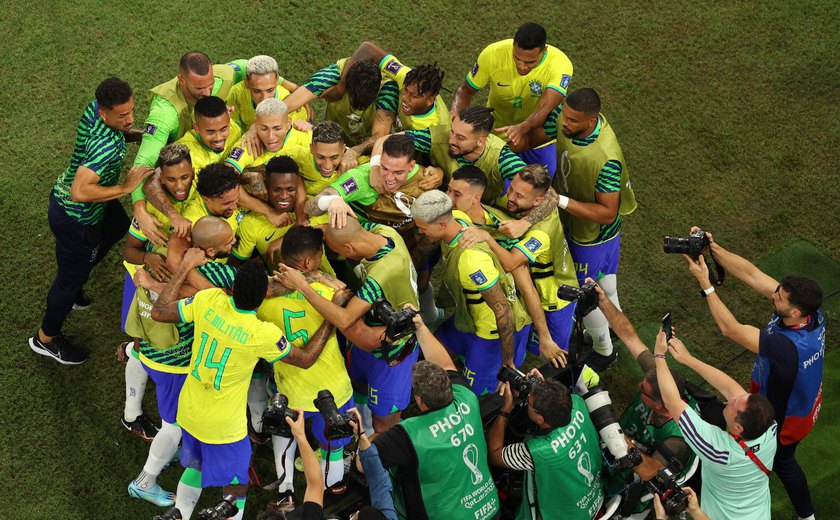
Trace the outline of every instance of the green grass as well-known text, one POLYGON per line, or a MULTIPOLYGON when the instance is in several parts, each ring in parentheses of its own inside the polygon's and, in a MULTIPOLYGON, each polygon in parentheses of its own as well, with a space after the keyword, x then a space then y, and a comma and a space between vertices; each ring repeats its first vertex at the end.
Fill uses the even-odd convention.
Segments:
MULTIPOLYGON (((92 352, 91 359, 82 367, 66 368, 32 354, 25 344, 42 317, 46 290, 54 277, 53 242, 46 217, 49 189, 69 159, 78 118, 99 80, 112 73, 130 81, 137 92, 137 126, 141 126, 148 107, 145 90, 175 75, 177 59, 186 50, 202 49, 218 62, 264 53, 276 56, 286 77, 302 83, 313 70, 350 53, 361 40, 370 39, 395 52, 407 64, 436 61, 447 71, 446 89, 455 90, 484 44, 510 36, 519 24, 532 18, 548 27, 550 41, 568 54, 576 68, 572 87, 593 86, 601 92, 606 112, 623 146, 640 205, 624 226, 620 286, 622 306, 636 324, 652 323, 668 310, 693 351, 746 382, 751 360, 739 348, 719 335, 682 258, 661 254, 661 235, 685 233, 693 223, 713 231, 718 241, 752 259, 765 258, 789 244, 805 240, 833 262, 840 260, 840 202, 840 177, 834 156, 840 136, 836 98, 840 87, 839 37, 833 23, 840 15, 836 2, 609 2, 426 2, 350 0, 332 5, 310 2, 146 2, 34 2, 4 4, 0 48, 6 66, 2 74, 0 156, 4 173, 0 189, 2 251, 0 312, 6 324, 0 335, 0 432, 0 487, 8 498, 5 516, 24 518, 151 518, 155 507, 126 497, 125 487, 142 465, 148 446, 129 436, 117 423, 123 400, 123 372, 111 353, 121 337, 118 319, 123 274, 117 250, 94 273, 88 288, 96 302, 89 311, 71 315, 64 332, 92 352)), ((799 452, 812 483, 818 516, 828 519, 840 504, 832 489, 838 473, 829 441, 837 434, 836 378, 826 385, 824 417, 799 452)), ((738 282, 729 282, 720 294, 740 320, 758 325, 766 321, 770 307, 738 282)), ((615 395, 626 398, 636 381, 635 374, 614 370, 604 378, 615 395)), ((795 518, 783 490, 774 485, 774 519, 795 518)), ((252 491, 248 516, 252 517, 268 496, 252 491)), ((179 471, 170 469, 160 480, 173 490, 179 471)), ((261 449, 261 466, 267 475, 271 456, 261 449)), ((828 317, 837 318, 835 301, 828 317)))

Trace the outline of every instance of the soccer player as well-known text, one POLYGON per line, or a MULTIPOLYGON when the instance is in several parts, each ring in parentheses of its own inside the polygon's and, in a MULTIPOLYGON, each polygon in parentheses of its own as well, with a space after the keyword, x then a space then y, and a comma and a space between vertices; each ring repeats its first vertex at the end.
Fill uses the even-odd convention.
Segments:
POLYGON ((234 495, 239 512, 234 518, 239 519, 243 517, 252 444, 248 438, 245 411, 248 387, 254 367, 260 358, 274 363, 280 360, 303 367, 312 366, 332 330, 330 324, 324 324, 310 340, 306 349, 293 348, 277 326, 258 319, 255 311, 263 302, 268 286, 268 278, 262 264, 257 261, 247 263, 237 271, 231 296, 219 288, 200 291, 190 298, 178 300, 178 293, 188 273, 205 261, 204 252, 197 248, 191 248, 152 308, 152 319, 163 322, 194 322, 194 338, 189 367, 193 367, 185 381, 178 400, 177 422, 183 429, 181 462, 186 468, 177 490, 176 506, 185 518, 190 517, 204 487, 223 486, 225 495, 234 495))
MULTIPOLYGON (((232 121, 240 127, 241 132, 246 132, 254 122, 256 106, 264 99, 271 98, 283 100, 300 86, 279 75, 278 63, 271 56, 259 55, 253 57, 247 61, 244 81, 233 86, 230 91, 227 101, 234 109, 231 115, 232 121)), ((312 120, 312 111, 311 106, 308 102, 304 107, 288 114, 292 122, 300 120, 312 120)))
POLYGON ((365 221, 385 224, 396 229, 411 248, 414 242, 414 224, 410 214, 410 207, 416 197, 425 191, 419 184, 427 175, 414 160, 415 149, 411 139, 403 135, 391 135, 384 140, 380 157, 372 157, 372 162, 364 164, 346 172, 318 195, 306 202, 305 209, 310 216, 317 216, 327 212, 330 217, 330 224, 334 227, 342 226, 348 215, 357 214, 365 221), (371 169, 374 165, 380 169, 384 187, 381 193, 370 186, 369 181, 371 169))
MULTIPOLYGON (((320 444, 325 484, 328 488, 339 484, 344 476, 343 449, 353 437, 328 440, 325 434, 326 422, 313 403, 320 390, 328 389, 333 396, 341 414, 353 407, 353 390, 338 343, 335 331, 329 337, 322 353, 311 367, 304 369, 282 363, 274 363, 274 377, 278 390, 289 398, 289 407, 303 409, 307 417, 312 417, 312 432, 320 444)), ((317 330, 325 320, 300 292, 295 291, 288 294, 266 299, 257 311, 259 318, 276 324, 294 345, 301 347, 317 330)), ((306 273, 314 273, 322 263, 323 251, 323 232, 317 228, 297 226, 289 230, 284 239, 280 250, 283 260, 290 268, 306 273)), ((280 498, 274 505, 286 509, 294 505, 294 491, 293 487, 295 442, 290 438, 272 436, 278 479, 284 479, 279 488, 280 498)), ((319 282, 311 282, 312 289, 325 298, 335 302, 334 298, 339 298, 346 302, 351 295, 348 291, 343 296, 332 288, 319 282)))
POLYGON ((573 73, 572 64, 564 53, 552 46, 546 44, 546 32, 542 26, 530 22, 519 26, 513 39, 503 40, 489 45, 481 52, 473 68, 452 98, 451 114, 456 114, 470 103, 475 93, 490 83, 490 91, 487 106, 494 109, 494 114, 501 127, 495 130, 504 133, 508 142, 522 157, 526 163, 546 165, 552 177, 557 165, 554 148, 551 144, 527 152, 527 134, 541 127, 550 113, 564 101, 573 73))
POLYGON ((418 197, 410 209, 418 229, 429 240, 440 241, 443 255, 442 287, 437 299, 447 307, 455 306, 455 315, 441 325, 437 332, 438 339, 450 349, 465 357, 464 373, 476 394, 481 395, 495 390, 498 384, 496 375, 502 364, 514 367, 523 361, 526 336, 522 330, 529 320, 517 296, 514 284, 487 246, 479 243, 466 248, 458 246, 462 231, 470 222, 454 218, 451 199, 441 191, 433 190, 418 197))
POLYGON ((224 100, 215 96, 207 96, 196 102, 194 112, 194 127, 176 142, 189 147, 193 168, 196 173, 210 163, 221 162, 232 150, 241 137, 239 126, 231 123, 231 117, 224 100))
POLYGON ((289 117, 287 106, 283 101, 273 98, 266 98, 256 108, 254 126, 264 148, 258 156, 253 156, 241 142, 232 150, 226 161, 237 169, 241 173, 247 168, 265 165, 271 158, 280 155, 284 148, 296 146, 308 147, 311 142, 311 133, 303 132, 292 126, 289 117))
POLYGON ((221 218, 227 222, 235 234, 246 212, 238 207, 241 189, 237 173, 228 163, 212 163, 198 173, 196 189, 200 197, 190 202, 184 210, 183 216, 194 224, 202 217, 209 215, 221 218))
MULTIPOLYGON (((325 119, 337 122, 342 128, 350 145, 357 145, 372 137, 377 138, 390 134, 398 104, 399 90, 397 83, 393 81, 383 81, 380 71, 375 64, 363 61, 357 63, 346 57, 318 71, 299 89, 294 92, 285 100, 292 111, 317 98, 327 101, 325 119)), ((342 172, 351 166, 342 167, 342 172)))
MULTIPOLYGON (((135 159, 134 165, 155 166, 161 148, 168 143, 175 142, 186 134, 193 126, 193 107, 200 98, 213 95, 226 100, 232 86, 241 81, 245 75, 245 60, 236 60, 223 65, 213 65, 207 55, 198 51, 191 51, 182 56, 179 65, 179 74, 174 78, 150 90, 151 103, 142 138, 142 142, 135 159)), ((156 233, 155 221, 146 211, 145 205, 142 201, 145 197, 141 189, 135 189, 132 193, 132 202, 134 206, 134 214, 140 227, 148 238, 159 245, 165 242, 165 237, 156 233)), ((176 227, 182 234, 188 232, 189 224, 186 220, 176 220, 176 227)))
MULTIPOLYGON (((558 362, 564 362, 574 321, 574 304, 557 298, 557 290, 560 285, 578 286, 573 264, 557 211, 552 212, 544 219, 533 225, 521 239, 510 239, 498 232, 498 228, 508 215, 494 208, 485 208, 479 204, 482 176, 474 167, 464 167, 455 173, 449 187, 449 194, 456 209, 465 211, 472 221, 474 227, 466 228, 459 242, 464 248, 479 240, 487 244, 506 272, 511 272, 533 320, 526 349, 531 353, 552 360, 559 357, 558 362)), ((507 209, 514 218, 525 215, 541 204, 552 181, 546 169, 539 165, 529 165, 516 174, 507 191, 507 209)))
POLYGON ((118 184, 126 152, 126 133, 132 131, 134 103, 132 90, 129 84, 119 78, 111 77, 100 83, 96 90, 96 99, 88 104, 83 113, 78 126, 74 150, 68 167, 57 179, 51 194, 48 213, 49 224, 56 240, 57 275, 47 295, 47 306, 40 328, 28 341, 30 348, 38 354, 50 357, 62 364, 73 365, 83 363, 87 358, 87 352, 67 340, 61 333, 61 327, 72 309, 85 307, 91 304, 83 289, 92 269, 125 234, 129 226, 129 219, 118 199, 132 191, 153 173, 153 169, 145 166, 132 167, 122 184, 118 184))
POLYGON ((294 147, 284 148, 283 153, 293 158, 299 167, 304 189, 307 196, 315 196, 330 184, 338 178, 340 165, 346 152, 345 142, 341 127, 333 121, 323 121, 314 127, 312 133, 312 141, 309 147, 294 147))
POLYGON ((361 286, 345 309, 333 304, 315 291, 298 271, 281 264, 274 278, 286 287, 300 292, 326 320, 334 324, 348 339, 352 345, 350 354, 351 380, 367 386, 367 397, 375 431, 382 432, 400 421, 401 412, 409 405, 411 368, 418 356, 417 343, 412 333, 394 342, 385 337, 385 330, 371 312, 377 302, 384 298, 396 311, 408 304, 418 308, 417 276, 408 251, 401 237, 393 228, 379 224, 366 224, 364 228, 354 219, 349 219, 343 228, 330 227, 326 228, 326 244, 336 253, 361 264, 361 286))
MULTIPOLYGON (((163 490, 157 482, 157 477, 175 454, 181 439, 181 430, 176 421, 178 397, 189 370, 194 329, 192 323, 162 324, 153 321, 147 313, 151 305, 150 291, 160 294, 165 288, 165 284, 153 278, 146 269, 138 269, 135 275, 139 285, 136 312, 129 320, 143 331, 137 348, 128 355, 140 365, 140 369, 146 377, 151 377, 155 383, 158 410, 162 420, 160 431, 154 436, 143 471, 128 486, 129 495, 165 507, 174 505, 174 494, 163 490), (160 329, 169 326, 176 334, 167 336, 160 329)), ((192 243, 203 250, 209 261, 229 256, 233 241, 233 235, 228 224, 219 218, 207 216, 197 222, 192 234, 192 243)), ((210 261, 197 267, 197 272, 213 286, 232 290, 236 269, 221 262, 210 261)), ((173 254, 169 259, 168 268, 175 271, 182 260, 182 256, 173 254)), ((141 390, 138 398, 143 399, 141 390)), ((185 295, 183 285, 181 295, 185 295)))
MULTIPOLYGON (((557 155, 562 174, 554 177, 552 184, 559 194, 560 217, 567 234, 568 242, 580 284, 588 276, 596 280, 616 307, 620 310, 617 293, 617 277, 622 216, 632 213, 637 206, 623 153, 611 126, 600 111, 601 101, 596 91, 588 87, 571 92, 562 108, 562 133, 558 135, 556 121, 547 121, 545 131, 548 137, 557 137, 557 155)), ((614 363, 616 359, 606 318, 597 308, 583 319, 584 323, 593 340, 593 351, 587 359, 587 364, 596 371, 605 369, 614 363)))

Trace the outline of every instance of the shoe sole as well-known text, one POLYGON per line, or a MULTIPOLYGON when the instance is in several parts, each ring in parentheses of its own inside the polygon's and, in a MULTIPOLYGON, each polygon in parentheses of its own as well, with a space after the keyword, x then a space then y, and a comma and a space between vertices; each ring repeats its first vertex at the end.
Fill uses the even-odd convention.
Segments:
POLYGON ((160 500, 156 500, 149 496, 143 494, 143 492, 136 489, 129 485, 128 490, 129 496, 135 498, 139 499, 144 500, 153 504, 160 507, 170 507, 174 505, 175 501, 171 499, 160 500))
POLYGON ((71 361, 65 360, 48 349, 44 349, 35 344, 34 338, 30 337, 28 341, 31 350, 37 354, 44 356, 49 357, 63 365, 78 365, 84 363, 87 359, 80 361, 71 361))
POLYGON ((90 304, 82 306, 77 304, 73 304, 72 310, 76 311, 80 311, 85 310, 90 307, 90 304))

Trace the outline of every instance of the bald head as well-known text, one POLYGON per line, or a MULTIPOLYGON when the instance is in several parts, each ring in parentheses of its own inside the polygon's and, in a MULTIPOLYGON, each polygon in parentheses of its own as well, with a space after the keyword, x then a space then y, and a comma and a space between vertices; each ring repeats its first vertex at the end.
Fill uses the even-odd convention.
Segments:
POLYGON ((232 230, 229 224, 224 220, 214 216, 205 216, 198 220, 194 225, 192 231, 192 237, 193 245, 206 251, 210 250, 223 251, 227 243, 231 241, 232 235, 232 230))
POLYGON ((329 225, 326 229, 326 238, 330 244, 334 244, 338 246, 342 246, 348 243, 353 243, 354 238, 358 238, 363 230, 361 226, 357 220, 353 218, 348 218, 345 226, 341 228, 335 228, 329 225))

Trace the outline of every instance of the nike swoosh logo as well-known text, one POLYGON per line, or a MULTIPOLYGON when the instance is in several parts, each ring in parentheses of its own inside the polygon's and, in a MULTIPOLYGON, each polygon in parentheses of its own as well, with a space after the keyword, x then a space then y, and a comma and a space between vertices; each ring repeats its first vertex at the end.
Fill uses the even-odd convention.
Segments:
POLYGON ((275 230, 272 234, 264 238, 266 239, 263 239, 267 242, 269 242, 275 235, 277 231, 275 230))
POLYGON ((503 84, 499 82, 497 82, 497 85, 500 87, 507 87, 512 86, 509 84, 503 84))

